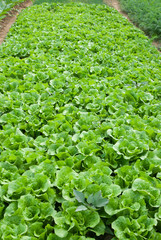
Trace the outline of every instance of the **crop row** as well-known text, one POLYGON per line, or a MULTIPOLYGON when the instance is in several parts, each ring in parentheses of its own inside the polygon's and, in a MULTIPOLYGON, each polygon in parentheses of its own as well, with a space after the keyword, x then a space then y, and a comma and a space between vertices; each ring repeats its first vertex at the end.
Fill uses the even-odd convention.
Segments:
POLYGON ((113 9, 105 5, 89 5, 78 3, 68 4, 46 4, 33 6, 23 11, 19 16, 17 22, 13 25, 5 42, 0 47, 0 187, 0 239, 33 240, 86 240, 103 239, 104 234, 110 235, 113 240, 117 239, 121 240, 132 239, 138 240, 147 239, 156 240, 161 239, 161 163, 161 102, 161 58, 157 50, 151 44, 147 37, 113 9))
POLYGON ((119 0, 121 4, 122 9, 127 12, 129 16, 142 30, 146 32, 149 36, 157 38, 159 40, 161 40, 161 1, 159 0, 141 0, 143 1, 137 0, 119 0))

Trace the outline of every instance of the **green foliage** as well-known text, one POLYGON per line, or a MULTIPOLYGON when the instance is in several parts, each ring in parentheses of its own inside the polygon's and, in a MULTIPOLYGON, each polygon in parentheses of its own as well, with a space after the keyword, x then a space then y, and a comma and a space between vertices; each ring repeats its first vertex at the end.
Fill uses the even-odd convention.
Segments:
POLYGON ((35 4, 50 3, 50 4, 55 3, 65 3, 76 2, 80 2, 90 4, 104 4, 103 0, 35 0, 34 3, 35 4))
POLYGON ((119 0, 121 4, 122 9, 127 12, 130 18, 131 19, 144 31, 149 35, 158 39, 161 40, 161 1, 159 0, 119 0))
POLYGON ((106 234, 110 235, 112 239, 148 239, 155 240, 161 238, 161 132, 161 101, 161 58, 159 53, 151 44, 147 37, 113 9, 105 5, 90 5, 79 3, 56 4, 35 5, 23 11, 9 33, 5 41, 0 47, 0 200, 0 239, 5 240, 86 240, 103 239, 106 234))
POLYGON ((4 18, 8 11, 9 11, 16 5, 22 2, 24 2, 24 0, 1 0, 0 5, 0 20, 4 18))
POLYGON ((85 197, 83 193, 78 191, 74 189, 73 191, 76 199, 77 199, 78 202, 83 204, 84 205, 80 205, 76 210, 77 211, 82 211, 87 210, 87 209, 92 207, 94 209, 98 208, 103 207, 109 202, 108 199, 103 198, 101 192, 102 191, 99 191, 94 194, 93 193, 88 196, 87 200, 85 200, 85 197))

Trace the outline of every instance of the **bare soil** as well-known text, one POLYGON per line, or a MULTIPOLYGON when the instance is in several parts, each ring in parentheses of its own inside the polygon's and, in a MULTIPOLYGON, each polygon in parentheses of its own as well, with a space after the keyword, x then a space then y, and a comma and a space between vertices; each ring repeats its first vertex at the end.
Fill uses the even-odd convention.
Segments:
MULTIPOLYGON (((110 6, 114 8, 125 17, 129 20, 128 21, 132 23, 136 26, 130 19, 128 16, 128 14, 121 10, 120 4, 118 0, 104 0, 104 4, 105 3, 110 6)), ((152 43, 155 47, 157 47, 160 52, 161 50, 159 50, 161 47, 161 43, 157 41, 154 40, 152 43)))
POLYGON ((108 235, 103 239, 106 240, 110 240, 115 236, 108 235))
POLYGON ((108 4, 109 6, 114 7, 117 11, 123 15, 131 22, 130 18, 128 16, 125 12, 121 10, 120 4, 118 0, 104 0, 104 3, 108 4))
POLYGON ((5 18, 0 21, 0 43, 1 45, 4 40, 12 25, 16 20, 17 17, 22 10, 30 6, 31 4, 32 6, 32 1, 30 0, 26 0, 26 1, 17 5, 10 11, 9 12, 6 16, 5 18))

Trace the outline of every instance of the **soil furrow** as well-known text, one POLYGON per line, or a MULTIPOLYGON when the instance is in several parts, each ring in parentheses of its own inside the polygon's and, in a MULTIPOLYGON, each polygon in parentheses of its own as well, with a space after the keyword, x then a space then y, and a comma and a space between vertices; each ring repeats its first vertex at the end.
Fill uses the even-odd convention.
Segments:
POLYGON ((0 43, 1 45, 4 40, 12 25, 16 20, 17 17, 22 10, 30 6, 31 4, 32 6, 32 1, 30 0, 26 0, 26 1, 22 3, 17 5, 10 11, 8 13, 4 19, 0 21, 0 43))

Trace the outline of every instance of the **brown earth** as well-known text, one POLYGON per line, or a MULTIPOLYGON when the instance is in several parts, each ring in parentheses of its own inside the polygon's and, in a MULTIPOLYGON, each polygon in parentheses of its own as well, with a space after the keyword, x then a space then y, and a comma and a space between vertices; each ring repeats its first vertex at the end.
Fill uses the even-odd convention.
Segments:
POLYGON ((21 3, 18 5, 17 5, 10 11, 9 12, 6 16, 5 18, 0 21, 0 44, 2 44, 2 42, 3 42, 13 23, 15 22, 18 15, 21 11, 27 7, 30 7, 28 6, 32 5, 32 1, 30 0, 26 0, 25 2, 21 3))
POLYGON ((103 239, 106 240, 110 240, 115 236, 108 235, 103 239))
POLYGON ((104 0, 104 3, 108 4, 109 6, 114 7, 117 11, 123 15, 131 22, 130 18, 128 16, 125 12, 121 10, 120 4, 118 0, 104 0))

